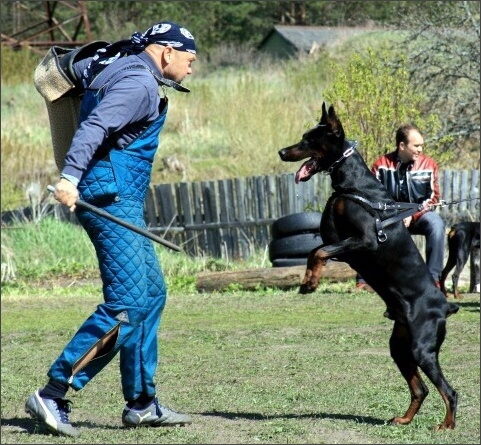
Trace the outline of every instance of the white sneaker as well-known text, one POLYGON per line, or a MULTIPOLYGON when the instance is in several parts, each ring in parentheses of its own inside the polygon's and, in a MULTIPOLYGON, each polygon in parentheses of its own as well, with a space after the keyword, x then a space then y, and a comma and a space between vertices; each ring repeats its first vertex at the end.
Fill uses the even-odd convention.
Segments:
POLYGON ((169 409, 159 404, 159 403, 156 397, 147 408, 140 410, 126 407, 122 414, 122 421, 124 425, 128 427, 149 426, 155 427, 168 426, 183 426, 192 423, 191 417, 185 414, 179 413, 169 409))
POLYGON ((78 437, 80 434, 78 430, 72 426, 67 415, 71 412, 71 401, 69 400, 57 398, 58 399, 50 399, 42 398, 39 394, 39 390, 36 391, 29 396, 25 405, 25 412, 44 424, 52 431, 61 435, 73 437, 78 437))

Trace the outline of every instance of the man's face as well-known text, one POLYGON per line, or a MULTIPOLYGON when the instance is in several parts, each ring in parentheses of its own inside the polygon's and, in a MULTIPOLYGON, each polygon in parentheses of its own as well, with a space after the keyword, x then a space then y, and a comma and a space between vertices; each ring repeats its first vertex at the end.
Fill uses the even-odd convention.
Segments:
POLYGON ((165 78, 172 80, 178 83, 180 83, 184 80, 186 76, 192 74, 192 64, 196 59, 196 55, 188 52, 182 51, 178 51, 170 47, 169 55, 168 64, 164 67, 163 74, 165 78))
POLYGON ((410 130, 407 143, 401 142, 399 146, 398 154, 402 162, 407 162, 416 161, 423 150, 424 144, 424 140, 422 135, 416 130, 410 130))

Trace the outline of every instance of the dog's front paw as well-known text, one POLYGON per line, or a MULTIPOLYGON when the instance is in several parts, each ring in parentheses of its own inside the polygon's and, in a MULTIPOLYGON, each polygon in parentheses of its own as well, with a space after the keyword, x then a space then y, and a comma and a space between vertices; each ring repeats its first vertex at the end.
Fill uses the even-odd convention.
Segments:
POLYGON ((305 283, 300 286, 299 291, 300 294, 307 294, 312 293, 317 289, 314 287, 312 287, 305 283))

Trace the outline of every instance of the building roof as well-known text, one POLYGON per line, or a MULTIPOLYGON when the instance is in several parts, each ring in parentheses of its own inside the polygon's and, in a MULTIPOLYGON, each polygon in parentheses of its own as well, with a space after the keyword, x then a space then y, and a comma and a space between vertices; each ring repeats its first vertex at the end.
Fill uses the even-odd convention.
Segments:
POLYGON ((269 32, 259 45, 259 49, 263 49, 268 41, 275 35, 279 35, 289 44, 293 46, 298 51, 309 53, 314 48, 325 47, 340 43, 344 40, 358 34, 369 31, 373 31, 373 28, 347 27, 306 26, 285 26, 277 25, 269 32))

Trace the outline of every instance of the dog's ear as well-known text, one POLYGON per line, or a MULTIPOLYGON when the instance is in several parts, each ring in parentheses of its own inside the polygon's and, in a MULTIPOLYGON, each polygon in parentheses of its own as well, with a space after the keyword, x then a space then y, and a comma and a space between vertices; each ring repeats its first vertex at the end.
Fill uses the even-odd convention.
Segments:
POLYGON ((330 130, 336 137, 340 138, 344 138, 344 131, 341 123, 337 116, 333 105, 329 106, 328 112, 327 110, 325 102, 323 102, 322 107, 322 115, 319 124, 329 126, 330 130))
POLYGON ((341 123, 337 115, 333 106, 331 105, 329 108, 327 122, 328 120, 328 125, 330 126, 332 133, 334 133, 336 137, 340 138, 344 138, 344 131, 341 123))
POLYGON ((335 110, 332 104, 329 108, 328 114, 329 118, 334 120, 338 120, 335 110))
POLYGON ((328 114, 327 111, 325 102, 323 102, 322 105, 322 114, 319 123, 321 125, 327 125, 328 114))

